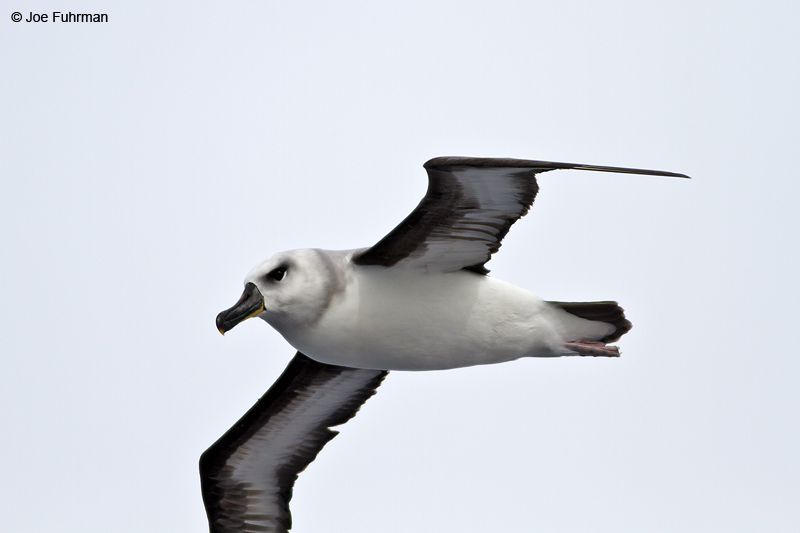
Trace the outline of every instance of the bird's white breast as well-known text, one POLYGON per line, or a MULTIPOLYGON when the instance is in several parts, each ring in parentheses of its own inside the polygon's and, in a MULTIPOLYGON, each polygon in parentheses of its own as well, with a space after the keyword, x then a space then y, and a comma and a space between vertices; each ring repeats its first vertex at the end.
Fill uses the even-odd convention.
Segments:
POLYGON ((466 271, 427 274, 415 269, 387 269, 380 267, 356 267, 343 292, 335 297, 320 320, 311 327, 281 332, 293 346, 307 355, 322 362, 344 366, 396 370, 421 370, 442 369, 502 362, 525 356, 546 356, 563 354, 563 339, 554 316, 559 312, 529 292, 498 280, 466 271))

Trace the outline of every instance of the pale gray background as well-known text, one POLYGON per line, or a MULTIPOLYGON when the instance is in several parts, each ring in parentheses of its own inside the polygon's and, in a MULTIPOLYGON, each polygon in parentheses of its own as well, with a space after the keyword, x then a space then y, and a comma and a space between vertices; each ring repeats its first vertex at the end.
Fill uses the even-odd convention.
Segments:
POLYGON ((567 531, 798 531, 800 526, 797 198, 798 105, 800 44, 797 2, 622 1, 456 2, 94 2, 2 2, 1 313, 0 513, 3 531, 206 531, 199 486, 197 457, 261 396, 295 352, 264 323, 252 320, 222 338, 213 326, 216 313, 236 301, 250 266, 276 251, 297 247, 350 248, 373 244, 412 210, 426 189, 423 161, 438 155, 503 156, 662 169, 689 173, 692 180, 571 172, 544 174, 535 208, 511 232, 491 266, 493 274, 552 300, 617 299, 636 326, 622 341, 623 358, 535 360, 445 372, 392 374, 371 401, 300 477, 292 504, 296 531, 405 532, 567 531), (108 24, 13 24, 11 12, 108 12, 108 24))

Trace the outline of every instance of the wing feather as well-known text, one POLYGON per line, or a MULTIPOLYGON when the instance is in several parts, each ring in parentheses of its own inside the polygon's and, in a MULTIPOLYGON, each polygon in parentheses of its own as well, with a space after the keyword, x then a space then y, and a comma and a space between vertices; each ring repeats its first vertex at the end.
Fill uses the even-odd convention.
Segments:
POLYGON ((574 169, 680 177, 688 176, 669 172, 578 164, 502 158, 439 157, 428 161, 424 166, 428 173, 429 185, 425 197, 409 216, 375 245, 357 254, 353 259, 355 264, 418 268, 448 272, 466 268, 481 273, 488 273, 485 264, 497 250, 512 224, 527 213, 538 191, 535 174, 557 169, 574 169))
POLYGON ((235 533, 256 531, 285 532, 291 528, 290 500, 294 483, 299 473, 312 462, 324 445, 338 433, 329 427, 342 424, 353 417, 366 400, 373 395, 388 371, 347 368, 319 363, 298 352, 281 376, 263 397, 224 435, 201 456, 200 465, 202 491, 211 533, 235 533))

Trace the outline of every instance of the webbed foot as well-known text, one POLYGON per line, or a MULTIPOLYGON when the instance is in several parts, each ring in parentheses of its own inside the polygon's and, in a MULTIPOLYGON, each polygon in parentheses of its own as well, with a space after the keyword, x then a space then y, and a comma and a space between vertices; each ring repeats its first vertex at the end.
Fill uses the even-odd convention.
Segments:
POLYGON ((604 343, 595 341, 574 341, 572 342, 566 342, 565 346, 569 349, 577 353, 577 355, 599 357, 597 356, 608 357, 620 357, 620 349, 616 346, 609 346, 604 343))

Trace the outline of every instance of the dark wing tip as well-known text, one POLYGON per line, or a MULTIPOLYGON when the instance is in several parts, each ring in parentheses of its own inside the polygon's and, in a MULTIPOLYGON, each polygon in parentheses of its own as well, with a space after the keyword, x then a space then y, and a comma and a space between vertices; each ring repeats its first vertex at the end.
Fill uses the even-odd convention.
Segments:
POLYGON ((506 158, 488 158, 445 156, 431 159, 423 165, 426 170, 432 169, 445 170, 458 166, 479 167, 493 167, 524 168, 535 169, 542 172, 559 169, 569 169, 648 175, 692 179, 686 174, 663 171, 631 168, 557 162, 506 158))

